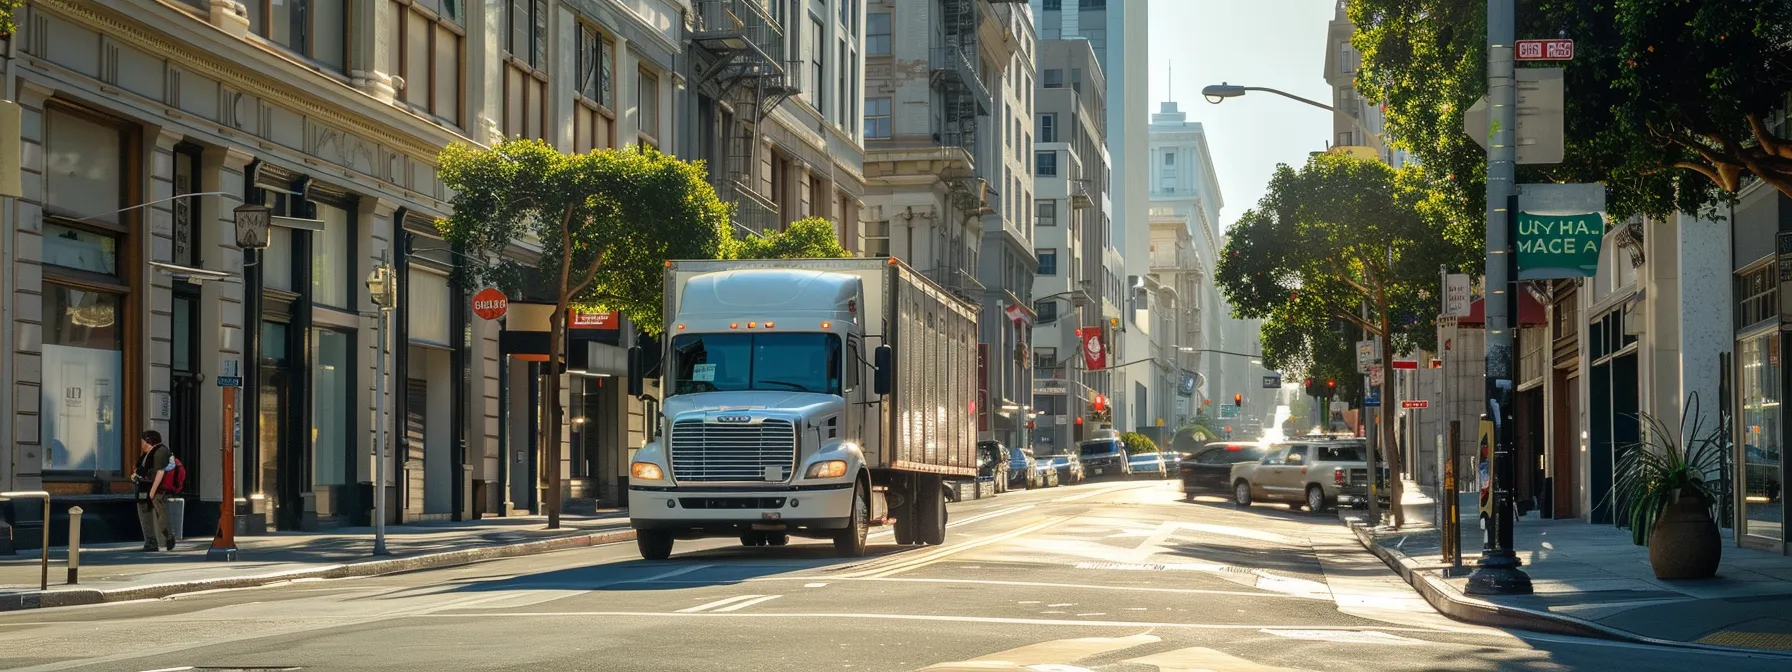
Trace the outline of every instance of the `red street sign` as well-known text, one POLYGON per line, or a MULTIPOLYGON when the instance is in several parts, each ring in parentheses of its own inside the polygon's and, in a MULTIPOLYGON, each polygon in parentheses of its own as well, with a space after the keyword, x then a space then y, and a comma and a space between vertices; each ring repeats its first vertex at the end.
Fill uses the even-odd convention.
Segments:
POLYGON ((619 316, 617 312, 595 313, 586 313, 573 311, 569 327, 576 329, 587 329, 616 330, 618 326, 619 316))
POLYGON ((475 314, 482 319, 490 321, 500 319, 506 314, 508 301, 504 293, 495 288, 486 288, 475 294, 472 298, 472 307, 475 314))
POLYGON ((1429 368, 1434 369, 1441 369, 1443 366, 1443 360, 1439 359, 1431 359, 1429 368))
POLYGON ((1516 61, 1563 61, 1574 60, 1574 42, 1570 39, 1549 39, 1547 40, 1520 40, 1516 42, 1516 61))
POLYGON ((1415 360, 1393 360, 1391 368, 1398 370, 1402 369, 1411 370, 1416 370, 1418 367, 1418 362, 1415 360))
POLYGON ((1402 408, 1409 409, 1421 409, 1428 408, 1429 404, 1428 400, 1408 400, 1402 402, 1402 408))

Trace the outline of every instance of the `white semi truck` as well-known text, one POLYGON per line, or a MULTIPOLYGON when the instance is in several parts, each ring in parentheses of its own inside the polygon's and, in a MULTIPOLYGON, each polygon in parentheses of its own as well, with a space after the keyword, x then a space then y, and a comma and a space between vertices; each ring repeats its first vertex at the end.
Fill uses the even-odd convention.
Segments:
MULTIPOLYGON (((947 529, 943 478, 976 477, 976 309, 895 259, 669 261, 665 273, 665 325, 657 376, 663 396, 654 436, 631 459, 628 503, 640 553, 646 559, 668 558, 677 539, 737 536, 744 545, 784 545, 791 536, 831 539, 840 556, 863 556, 869 527, 892 523, 898 544, 941 544, 947 529)), ((639 396, 650 357, 636 348, 629 353, 629 392, 639 396)))

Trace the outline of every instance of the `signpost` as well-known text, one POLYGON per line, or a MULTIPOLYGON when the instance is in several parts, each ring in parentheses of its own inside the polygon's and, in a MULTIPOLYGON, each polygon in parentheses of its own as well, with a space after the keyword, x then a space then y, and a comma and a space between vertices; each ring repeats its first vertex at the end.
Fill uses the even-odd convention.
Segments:
POLYGON ((1357 368, 1359 373, 1368 373, 1372 367, 1380 364, 1380 357, 1375 341, 1371 340, 1357 341, 1357 368))
MULTIPOLYGON (((1507 144, 1504 148, 1516 151, 1516 164, 1560 164, 1564 157, 1564 82, 1562 68, 1529 68, 1512 71, 1508 63, 1508 72, 1516 72, 1516 102, 1502 104, 1514 106, 1506 112, 1515 113, 1516 145, 1507 144)), ((1464 130, 1482 146, 1488 148, 1489 136, 1502 131, 1489 116, 1487 98, 1483 97, 1464 112, 1464 130)))
POLYGON ((1574 59, 1574 41, 1570 39, 1545 39, 1541 40, 1517 40, 1516 45, 1516 60, 1521 62, 1530 61, 1568 61, 1574 59))

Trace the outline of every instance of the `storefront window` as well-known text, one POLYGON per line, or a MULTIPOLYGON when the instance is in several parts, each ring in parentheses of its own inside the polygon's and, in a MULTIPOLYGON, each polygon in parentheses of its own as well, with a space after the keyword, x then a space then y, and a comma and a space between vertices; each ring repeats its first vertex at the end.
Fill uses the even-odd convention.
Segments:
POLYGON ((409 338, 413 341, 445 346, 450 343, 450 307, 455 305, 451 298, 450 284, 447 276, 419 267, 412 267, 408 274, 409 286, 403 288, 408 294, 407 299, 413 308, 409 312, 409 338))
POLYGON ((56 213, 72 215, 96 223, 120 224, 124 195, 124 182, 121 176, 122 163, 123 131, 117 127, 95 121, 51 107, 46 113, 44 161, 45 165, 46 207, 56 213))
POLYGON ((44 288, 44 328, 42 352, 41 437, 46 450, 45 469, 65 471, 109 471, 123 468, 118 395, 122 392, 122 328, 119 296, 48 284, 44 288))
POLYGON ((1745 531, 1749 535, 1783 540, 1783 489, 1780 481, 1782 445, 1780 371, 1780 338, 1776 330, 1738 341, 1738 392, 1741 409, 1738 431, 1742 454, 1745 531))
POLYGON ((349 449, 349 437, 347 422, 352 396, 350 362, 350 335, 342 332, 319 331, 315 369, 313 444, 315 460, 314 478, 317 485, 346 485, 346 467, 349 449))
POLYGON ((349 257, 351 220, 347 209, 324 203, 315 203, 316 218, 323 222, 323 231, 314 234, 311 255, 313 300, 318 304, 340 308, 351 308, 350 278, 355 275, 353 262, 349 257))

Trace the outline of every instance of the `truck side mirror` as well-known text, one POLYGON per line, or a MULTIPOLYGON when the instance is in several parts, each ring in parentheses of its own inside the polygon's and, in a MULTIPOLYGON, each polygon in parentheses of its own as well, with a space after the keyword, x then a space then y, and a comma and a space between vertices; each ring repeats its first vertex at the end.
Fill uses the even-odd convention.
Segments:
POLYGON ((874 352, 875 375, 874 380, 874 393, 880 395, 887 395, 891 393, 893 374, 893 349, 888 345, 879 345, 874 352))
POLYGON ((639 397, 643 395, 643 360, 644 352, 640 346, 631 346, 627 352, 627 395, 631 397, 639 397))

